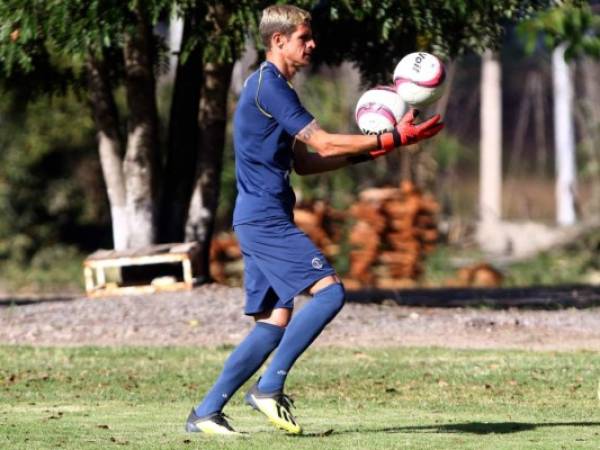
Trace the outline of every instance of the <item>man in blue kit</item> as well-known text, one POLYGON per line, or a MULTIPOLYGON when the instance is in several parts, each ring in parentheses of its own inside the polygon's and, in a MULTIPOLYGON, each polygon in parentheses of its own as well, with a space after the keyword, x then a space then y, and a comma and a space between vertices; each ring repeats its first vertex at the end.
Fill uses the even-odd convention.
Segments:
POLYGON ((234 211, 233 226, 241 247, 244 260, 245 313, 254 317, 256 325, 228 358, 219 377, 200 404, 192 409, 186 422, 186 431, 225 435, 237 435, 221 411, 228 400, 262 365, 276 348, 274 357, 262 376, 245 396, 246 403, 265 415, 277 427, 293 434, 301 433, 302 429, 291 412, 291 401, 284 393, 284 383, 292 365, 343 307, 345 295, 344 288, 331 265, 308 237, 295 226, 293 219, 295 197, 289 182, 290 171, 294 169, 300 175, 320 173, 381 156, 402 145, 408 145, 437 134, 443 127, 439 114, 420 124, 414 124, 416 112, 412 110, 407 113, 393 131, 376 136, 331 134, 321 129, 313 117, 302 105, 290 82, 299 69, 308 65, 315 46, 308 12, 290 5, 276 5, 264 9, 259 28, 266 50, 266 60, 245 82, 234 116, 234 141, 238 195, 234 211), (294 297, 306 291, 313 297, 291 320, 294 297), (317 151, 309 153, 307 145, 317 151))

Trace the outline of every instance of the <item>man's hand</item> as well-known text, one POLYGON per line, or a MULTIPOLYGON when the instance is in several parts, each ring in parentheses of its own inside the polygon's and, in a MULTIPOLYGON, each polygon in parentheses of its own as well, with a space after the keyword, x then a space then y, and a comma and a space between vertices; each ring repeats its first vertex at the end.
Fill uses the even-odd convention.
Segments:
POLYGON ((400 146, 413 144, 421 140, 432 137, 440 131, 445 126, 441 121, 441 117, 438 113, 420 124, 415 124, 414 121, 418 114, 417 110, 411 108, 402 118, 397 124, 392 132, 383 134, 378 137, 379 148, 370 152, 370 155, 375 158, 391 151, 395 148, 400 146))
POLYGON ((422 123, 415 125, 414 121, 418 114, 417 110, 411 108, 403 117, 394 129, 398 132, 400 139, 400 145, 411 145, 421 140, 429 138, 437 134, 445 126, 441 121, 440 123, 441 117, 438 113, 422 123))

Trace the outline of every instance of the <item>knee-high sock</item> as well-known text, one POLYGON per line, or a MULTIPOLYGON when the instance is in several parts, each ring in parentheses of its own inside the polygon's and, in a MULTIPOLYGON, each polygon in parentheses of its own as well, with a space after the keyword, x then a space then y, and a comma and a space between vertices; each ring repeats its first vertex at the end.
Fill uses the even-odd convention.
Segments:
POLYGON ((343 307, 346 292, 341 284, 332 284, 318 291, 314 296, 295 316, 287 327, 282 339, 269 366, 259 381, 258 389, 263 392, 276 392, 282 390, 288 373, 296 360, 314 340, 343 307))
POLYGON ((239 388, 248 379, 259 369, 270 354, 278 345, 284 333, 284 328, 263 322, 257 322, 255 327, 229 356, 218 379, 199 405, 195 409, 197 416, 202 417, 220 411, 231 397, 239 388))

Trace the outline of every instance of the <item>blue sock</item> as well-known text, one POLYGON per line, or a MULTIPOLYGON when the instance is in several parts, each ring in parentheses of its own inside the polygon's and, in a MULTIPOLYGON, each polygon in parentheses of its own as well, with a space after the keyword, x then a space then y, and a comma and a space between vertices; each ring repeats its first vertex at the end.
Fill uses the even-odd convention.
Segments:
POLYGON ((283 386, 288 373, 294 363, 297 359, 316 338, 325 327, 337 314, 344 305, 345 292, 343 286, 337 283, 328 286, 317 292, 314 296, 295 316, 287 327, 272 361, 259 381, 258 389, 263 392, 275 392, 283 390, 283 386))
POLYGON ((270 354, 278 345, 284 333, 285 328, 262 322, 257 322, 255 327, 229 356, 218 379, 199 405, 195 409, 196 415, 202 417, 220 411, 231 397, 239 388, 248 379, 259 369, 270 354))

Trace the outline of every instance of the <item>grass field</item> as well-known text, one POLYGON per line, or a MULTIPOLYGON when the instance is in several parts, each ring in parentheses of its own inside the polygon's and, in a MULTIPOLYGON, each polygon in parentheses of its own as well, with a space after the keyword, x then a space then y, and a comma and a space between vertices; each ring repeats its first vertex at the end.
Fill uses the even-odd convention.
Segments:
POLYGON ((553 353, 511 351, 461 351, 441 349, 400 349, 370 350, 314 349, 301 359, 289 378, 288 387, 298 406, 297 415, 307 433, 302 437, 289 437, 271 428, 261 416, 243 405, 238 394, 225 411, 234 418, 232 425, 250 434, 245 438, 216 439, 183 432, 183 421, 192 405, 215 377, 230 349, 158 348, 52 348, 0 347, 0 448, 112 448, 295 449, 372 449, 395 448, 435 449, 562 449, 600 449, 600 403, 597 393, 600 373, 600 354, 591 352, 553 353))

